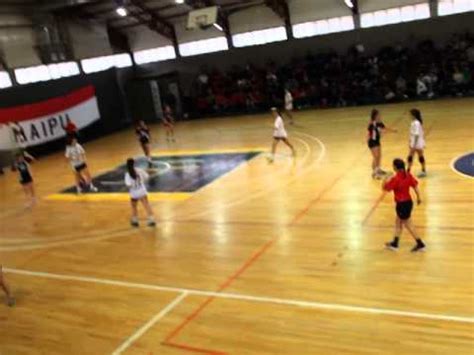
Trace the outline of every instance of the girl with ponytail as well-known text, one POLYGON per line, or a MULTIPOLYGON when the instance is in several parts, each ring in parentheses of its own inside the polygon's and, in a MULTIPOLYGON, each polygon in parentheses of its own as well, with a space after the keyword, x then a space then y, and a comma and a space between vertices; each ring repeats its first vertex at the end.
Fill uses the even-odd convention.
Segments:
POLYGON ((135 167, 135 162, 133 158, 129 158, 126 163, 127 169, 125 176, 125 184, 129 189, 131 200, 132 215, 130 223, 134 227, 139 227, 138 214, 138 209, 137 207, 139 200, 147 212, 148 218, 148 226, 153 227, 156 225, 153 212, 147 197, 148 192, 147 190, 146 183, 149 177, 147 173, 142 169, 135 167))
POLYGON ((413 162, 414 155, 417 154, 418 155, 418 159, 421 165, 422 170, 418 176, 419 178, 426 177, 426 164, 424 155, 425 141, 424 136, 423 121, 422 116, 420 110, 416 109, 412 109, 410 112, 411 119, 409 147, 408 162, 408 170, 412 170, 411 169, 413 162))

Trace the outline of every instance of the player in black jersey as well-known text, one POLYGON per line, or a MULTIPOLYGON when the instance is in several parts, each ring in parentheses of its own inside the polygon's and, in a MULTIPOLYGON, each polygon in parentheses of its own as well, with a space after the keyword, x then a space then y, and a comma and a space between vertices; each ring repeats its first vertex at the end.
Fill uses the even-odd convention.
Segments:
POLYGON ((167 104, 166 103, 163 110, 163 114, 162 123, 165 128, 166 134, 166 138, 168 142, 175 142, 174 131, 174 119, 171 107, 167 104))
POLYGON ((147 126, 144 121, 140 121, 137 123, 136 130, 136 134, 138 138, 144 153, 147 159, 150 168, 153 165, 150 153, 150 145, 151 137, 149 128, 147 126))
POLYGON ((372 109, 371 114, 370 121, 368 126, 368 130, 367 143, 373 157, 372 166, 372 178, 380 178, 381 176, 387 173, 381 169, 381 160, 382 156, 381 145, 381 136, 384 131, 396 132, 397 130, 386 127, 384 123, 382 122, 380 112, 376 109, 372 109))
POLYGON ((30 168, 29 164, 35 160, 32 156, 25 151, 17 154, 14 165, 15 170, 17 170, 19 174, 19 181, 22 186, 26 196, 28 200, 27 205, 28 207, 32 207, 36 202, 35 190, 34 188, 33 179, 30 168))

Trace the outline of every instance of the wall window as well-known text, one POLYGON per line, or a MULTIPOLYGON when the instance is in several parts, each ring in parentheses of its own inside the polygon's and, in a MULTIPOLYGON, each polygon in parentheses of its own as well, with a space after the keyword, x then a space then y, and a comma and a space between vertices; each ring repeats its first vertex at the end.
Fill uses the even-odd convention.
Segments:
POLYGON ((228 50, 227 38, 223 37, 219 37, 215 38, 190 42, 184 43, 179 45, 179 51, 182 56, 190 56, 220 51, 228 50))
POLYGON ((429 5, 430 4, 426 3, 419 4, 394 8, 367 13, 361 13, 361 27, 364 28, 380 26, 423 19, 430 18, 430 12, 429 5))
POLYGON ((232 36, 233 43, 235 47, 242 47, 258 45, 275 42, 287 40, 287 36, 285 27, 276 27, 263 30, 254 31, 237 34, 232 36))
POLYGON ((5 88, 11 87, 12 86, 12 82, 9 73, 4 71, 0 71, 0 89, 5 88))
POLYGON ((93 58, 85 59, 81 61, 81 65, 83 69, 86 74, 102 71, 112 68, 112 67, 123 68, 132 66, 132 60, 129 54, 123 53, 125 54, 120 54, 108 56, 98 57, 93 58))
POLYGON ((438 15, 441 16, 449 15, 459 13, 465 12, 474 11, 474 0, 439 0, 438 7, 438 15))
POLYGON ((355 28, 353 18, 352 16, 345 16, 341 17, 321 20, 308 22, 297 24, 293 26, 293 33, 295 38, 301 38, 322 35, 330 33, 340 32, 352 30, 355 28))
POLYGON ((160 47, 146 50, 138 51, 134 53, 134 59, 136 64, 144 64, 153 62, 157 62, 176 58, 176 54, 173 46, 166 46, 164 47, 160 47))
POLYGON ((16 69, 15 72, 15 76, 17 81, 20 85, 62 78, 80 74, 80 72, 78 64, 74 62, 66 62, 64 63, 60 63, 45 65, 16 69))

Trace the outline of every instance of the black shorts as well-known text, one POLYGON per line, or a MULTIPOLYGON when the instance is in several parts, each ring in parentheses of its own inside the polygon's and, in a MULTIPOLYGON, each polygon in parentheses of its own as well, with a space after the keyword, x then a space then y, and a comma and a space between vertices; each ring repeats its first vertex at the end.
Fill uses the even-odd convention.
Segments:
POLYGON ((141 139, 140 137, 140 142, 142 145, 149 144, 150 142, 148 138, 144 137, 142 137, 141 139))
POLYGON ((396 212, 398 217, 402 220, 407 220, 411 217, 411 213, 413 208, 413 201, 409 200, 411 201, 396 202, 396 212))
POLYGON ((74 168, 76 172, 80 172, 85 169, 87 168, 87 164, 85 163, 83 163, 79 165, 74 167, 74 168))
POLYGON ((370 148, 379 147, 381 145, 379 140, 368 140, 368 147, 370 148))
POLYGON ((22 185, 26 185, 33 182, 33 180, 31 176, 27 176, 29 177, 25 177, 20 180, 20 184, 22 185))

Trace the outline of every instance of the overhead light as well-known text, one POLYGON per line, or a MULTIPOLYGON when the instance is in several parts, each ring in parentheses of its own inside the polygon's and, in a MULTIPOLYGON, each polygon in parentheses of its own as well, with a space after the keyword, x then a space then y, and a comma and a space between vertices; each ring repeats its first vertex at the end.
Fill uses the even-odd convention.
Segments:
POLYGON ((223 32, 224 30, 218 23, 214 23, 213 26, 220 31, 223 32))
POLYGON ((175 3, 178 4, 183 4, 184 2, 184 0, 175 0, 175 3))
POLYGON ((126 9, 127 8, 125 8, 121 6, 116 9, 116 12, 119 16, 124 17, 128 15, 128 13, 126 9))
POLYGON ((345 4, 350 8, 352 8, 350 9, 354 8, 354 4, 353 4, 352 0, 344 0, 345 4))

